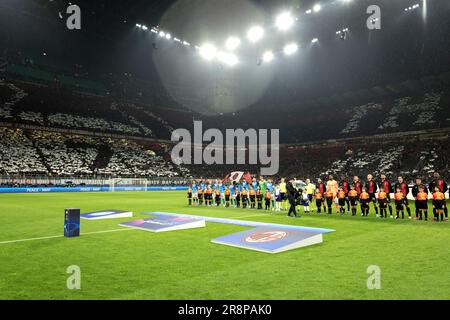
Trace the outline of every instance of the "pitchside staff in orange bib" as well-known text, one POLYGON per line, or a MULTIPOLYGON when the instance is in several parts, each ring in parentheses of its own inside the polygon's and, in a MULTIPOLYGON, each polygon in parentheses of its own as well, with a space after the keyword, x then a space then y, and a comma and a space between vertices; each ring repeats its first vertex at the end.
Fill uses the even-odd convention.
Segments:
POLYGON ((440 191, 439 187, 435 187, 433 195, 433 207, 434 219, 435 221, 439 221, 439 217, 442 222, 444 218, 445 198, 444 194, 440 191))
POLYGON ((403 193, 401 188, 399 187, 396 188, 396 193, 394 194, 394 198, 396 210, 396 219, 399 219, 400 213, 402 214, 402 219, 404 219, 404 210, 405 198, 404 193, 403 193))
POLYGON ((368 216, 369 212, 369 205, 371 200, 370 199, 370 194, 367 192, 365 186, 364 188, 363 186, 362 191, 359 197, 360 197, 361 213, 362 216, 368 216))
POLYGON ((416 181, 414 186, 412 187, 411 192, 415 200, 415 207, 416 219, 419 219, 419 215, 421 217, 420 220, 422 220, 422 215, 423 211, 420 210, 421 205, 419 197, 418 197, 420 190, 421 187, 424 187, 423 193, 424 191, 427 195, 428 197, 428 189, 422 185, 422 181, 420 178, 416 178, 416 181))
POLYGON ((191 206, 192 204, 192 199, 193 195, 192 193, 192 189, 193 188, 189 187, 187 192, 188 200, 188 205, 191 206))
POLYGON ((352 216, 356 216, 357 210, 357 202, 359 198, 358 192, 355 190, 355 186, 353 184, 350 188, 350 190, 348 196, 350 202, 351 208, 352 216))
POLYGON ((332 215, 332 206, 334 198, 334 195, 330 188, 328 188, 324 195, 326 202, 326 204, 328 208, 328 214, 332 215))
MULTIPOLYGON (((321 193, 319 189, 316 189, 315 198, 317 209, 318 210, 317 213, 320 214, 321 214, 322 210, 322 207, 324 204, 323 194, 321 193)), ((325 210, 324 211, 325 213, 325 210)))
POLYGON ((419 191, 416 197, 418 210, 419 210, 419 217, 416 217, 416 219, 422 220, 424 214, 425 221, 429 220, 428 219, 428 192, 425 186, 421 185, 419 187, 419 191))
POLYGON ((380 210, 380 217, 383 218, 387 218, 387 203, 388 205, 387 198, 387 193, 382 189, 381 189, 378 194, 378 203, 380 210))
POLYGON ((385 174, 381 174, 380 179, 381 177, 380 189, 386 193, 386 199, 388 210, 389 208, 390 217, 393 218, 393 211, 391 201, 390 194, 395 192, 392 186, 392 185, 387 179, 385 174))
POLYGON ((338 190, 337 196, 338 200, 338 205, 340 214, 343 215, 345 214, 345 207, 347 196, 347 195, 344 191, 343 187, 340 187, 338 190))
MULTIPOLYGON (((434 179, 429 185, 430 190, 435 190, 436 186, 439 190, 439 191, 445 195, 445 194, 449 189, 447 184, 440 176, 438 172, 434 172, 434 179)), ((448 210, 445 199, 444 200, 444 210, 445 220, 448 221, 448 210)), ((434 209, 433 213, 436 213, 434 209)))
POLYGON ((403 195, 403 203, 406 208, 408 214, 408 218, 411 219, 412 219, 411 214, 411 212, 407 198, 407 196, 409 192, 409 188, 406 182, 405 183, 402 176, 400 176, 398 177, 398 181, 395 185, 395 188, 396 190, 400 189, 400 190, 403 195))
POLYGON ((231 193, 229 188, 227 186, 225 189, 225 206, 228 207, 230 206, 231 193))

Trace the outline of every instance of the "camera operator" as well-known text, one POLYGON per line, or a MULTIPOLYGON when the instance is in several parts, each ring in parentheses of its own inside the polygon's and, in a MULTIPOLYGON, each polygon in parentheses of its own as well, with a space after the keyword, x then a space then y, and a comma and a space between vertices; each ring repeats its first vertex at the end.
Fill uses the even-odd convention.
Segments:
POLYGON ((298 217, 296 210, 297 201, 298 193, 297 189, 292 185, 293 180, 291 180, 286 184, 287 196, 290 206, 288 213, 289 218, 291 215, 292 212, 296 218, 297 217, 298 217))

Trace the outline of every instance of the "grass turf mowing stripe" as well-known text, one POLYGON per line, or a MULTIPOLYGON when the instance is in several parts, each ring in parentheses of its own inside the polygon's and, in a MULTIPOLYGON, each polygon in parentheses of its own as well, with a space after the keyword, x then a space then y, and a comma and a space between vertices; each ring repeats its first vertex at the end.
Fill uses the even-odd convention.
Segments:
MULTIPOLYGON (((32 238, 20 239, 14 240, 0 241, 0 245, 3 244, 9 244, 21 242, 31 241, 44 240, 64 237, 64 235, 55 235, 53 236, 49 236, 32 238)), ((97 231, 93 232, 82 233, 79 235, 83 235, 98 234, 107 233, 125 231, 134 230, 132 229, 114 229, 112 230, 97 231)), ((237 217, 235 219, 252 217, 259 216, 263 216, 266 214, 256 214, 254 215, 249 215, 245 216, 237 217)))
MULTIPOLYGON (((22 242, 30 241, 43 240, 58 238, 64 237, 64 235, 57 235, 53 236, 39 237, 35 238, 21 239, 15 240, 1 241, 0 244, 8 244, 22 242)), ((79 235, 85 235, 98 234, 116 232, 133 230, 131 229, 114 229, 112 230, 97 231, 93 232, 82 233, 79 235)))

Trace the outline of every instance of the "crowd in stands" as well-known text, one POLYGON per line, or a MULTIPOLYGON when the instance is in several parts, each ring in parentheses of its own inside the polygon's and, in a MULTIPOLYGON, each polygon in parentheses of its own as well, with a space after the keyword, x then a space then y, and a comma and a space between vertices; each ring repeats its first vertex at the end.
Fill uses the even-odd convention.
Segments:
POLYGON ((93 96, 24 82, 0 80, 0 122, 10 122, 62 128, 88 130, 169 140, 172 132, 176 128, 192 128, 193 119, 202 120, 204 128, 218 128, 223 130, 229 128, 281 128, 280 132, 282 143, 300 143, 325 140, 357 137, 450 127, 450 108, 445 107, 450 103, 450 91, 442 88, 409 96, 390 96, 381 101, 352 106, 345 105, 327 109, 301 106, 304 110, 299 113, 287 114, 283 112, 260 112, 256 118, 254 112, 244 111, 231 115, 205 116, 177 109, 164 108, 131 102, 117 101, 107 96, 93 96))
POLYGON ((148 149, 144 143, 138 143, 131 140, 121 139, 103 138, 81 135, 67 134, 46 131, 0 128, 0 175, 33 174, 44 174, 54 176, 96 176, 119 177, 123 176, 132 177, 166 177, 189 176, 189 170, 173 164, 164 158, 164 154, 157 154, 154 150, 148 149))
POLYGON ((154 138, 170 139, 170 135, 173 130, 172 126, 157 113, 159 110, 149 108, 131 103, 126 103, 115 101, 107 97, 88 95, 65 91, 34 84, 19 82, 6 82, 0 80, 0 122, 16 123, 42 126, 93 131, 132 136, 138 136, 154 138))

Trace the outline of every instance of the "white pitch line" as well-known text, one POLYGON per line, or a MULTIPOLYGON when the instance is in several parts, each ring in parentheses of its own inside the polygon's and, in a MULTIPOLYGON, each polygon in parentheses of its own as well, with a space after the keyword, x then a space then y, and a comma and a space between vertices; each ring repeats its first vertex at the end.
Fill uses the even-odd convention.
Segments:
MULTIPOLYGON (((43 240, 64 237, 64 235, 54 235, 56 236, 39 237, 35 238, 21 239, 17 240, 1 241, 0 244, 6 244, 22 242, 30 241, 43 240)), ((129 231, 134 229, 128 229, 123 228, 125 229, 118 229, 99 231, 83 233, 79 234, 81 235, 86 235, 97 234, 108 233, 124 231, 129 231)))
POLYGON ((260 216, 269 216, 269 214, 256 214, 252 215, 243 216, 228 218, 231 219, 237 219, 248 218, 260 216))
MULTIPOLYGON (((22 239, 5 241, 1 241, 0 244, 8 244, 22 242, 30 241, 45 240, 55 238, 60 238, 65 236, 63 235, 56 235, 54 236, 40 237, 34 238, 22 239)), ((122 229, 118 229, 99 231, 92 232, 82 233, 79 235, 84 235, 97 234, 108 233, 125 231, 136 230, 132 228, 124 228, 122 229)), ((255 217, 260 216, 268 216, 268 214, 256 214, 252 215, 249 215, 236 217, 228 218, 231 219, 238 219, 255 217)))

